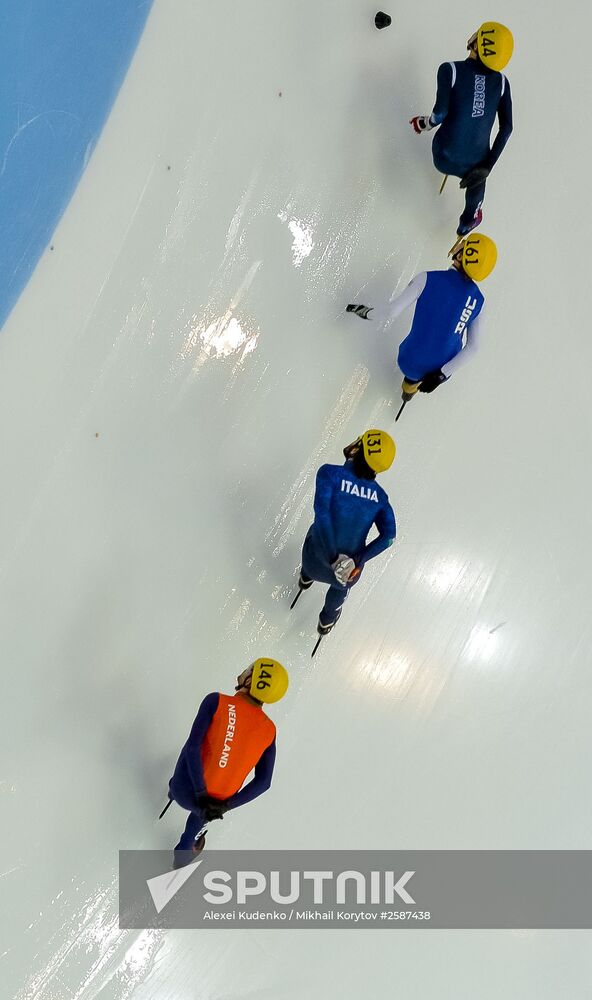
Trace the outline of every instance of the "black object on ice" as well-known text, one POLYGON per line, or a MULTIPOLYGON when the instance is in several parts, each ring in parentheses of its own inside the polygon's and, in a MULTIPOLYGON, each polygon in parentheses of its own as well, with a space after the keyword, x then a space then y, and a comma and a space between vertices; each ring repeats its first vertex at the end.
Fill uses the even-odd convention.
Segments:
POLYGON ((373 307, 365 306, 361 304, 348 304, 346 308, 346 312, 351 312, 355 314, 361 318, 366 320, 370 320, 369 312, 373 310, 373 307))
POLYGON ((392 20, 390 15, 380 10, 375 16, 375 25, 377 29, 382 29, 391 25, 392 20))
POLYGON ((324 635, 319 635, 315 645, 311 654, 312 659, 315 655, 322 640, 323 636, 324 635))
POLYGON ((161 819, 167 811, 170 806, 171 805, 173 800, 169 798, 166 805, 165 806, 161 812, 158 818, 161 819))
POLYGON ((403 411, 408 401, 409 400, 404 400, 395 418, 395 422, 397 422, 403 411))

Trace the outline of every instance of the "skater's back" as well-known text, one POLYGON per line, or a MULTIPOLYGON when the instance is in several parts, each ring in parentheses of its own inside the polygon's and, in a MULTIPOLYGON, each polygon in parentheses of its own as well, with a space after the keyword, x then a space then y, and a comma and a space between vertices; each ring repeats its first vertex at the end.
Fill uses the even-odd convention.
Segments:
POLYGON ((421 379, 426 373, 442 367, 454 358, 464 346, 468 325, 476 319, 482 308, 485 298, 476 283, 461 270, 452 267, 446 270, 427 271, 424 290, 417 300, 411 331, 401 344, 398 359, 399 368, 411 379, 421 379))
POLYGON ((440 126, 434 137, 433 143, 434 153, 445 157, 453 164, 468 168, 478 163, 491 169, 498 157, 512 130, 512 108, 509 83, 501 72, 492 71, 475 59, 468 58, 464 61, 443 63, 439 68, 437 79, 437 97, 432 116, 433 123, 440 126), (490 150, 490 136, 499 112, 501 139, 494 145, 496 151, 490 150))
POLYGON ((359 566, 390 544, 394 535, 394 516, 385 490, 373 479, 362 478, 355 473, 353 460, 348 460, 342 465, 324 465, 318 470, 314 503, 315 519, 311 530, 314 541, 325 553, 327 560, 331 563, 339 553, 345 553, 353 557, 359 566), (366 547, 366 538, 373 524, 378 528, 379 538, 366 547))

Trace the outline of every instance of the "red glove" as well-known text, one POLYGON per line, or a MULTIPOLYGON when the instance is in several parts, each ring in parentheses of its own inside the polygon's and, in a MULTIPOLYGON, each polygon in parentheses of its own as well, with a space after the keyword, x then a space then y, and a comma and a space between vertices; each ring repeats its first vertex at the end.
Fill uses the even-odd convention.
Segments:
POLYGON ((432 130, 435 126, 430 122, 431 115, 425 116, 414 116, 409 122, 417 134, 421 134, 422 132, 432 130))

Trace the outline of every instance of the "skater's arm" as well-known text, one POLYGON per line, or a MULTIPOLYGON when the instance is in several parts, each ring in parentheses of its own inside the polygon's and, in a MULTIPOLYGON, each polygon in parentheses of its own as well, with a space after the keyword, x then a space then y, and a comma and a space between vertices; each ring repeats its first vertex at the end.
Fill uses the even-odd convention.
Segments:
POLYGON ((210 726, 219 703, 219 693, 211 693, 202 701, 196 718, 194 722, 188 739, 184 747, 186 763, 193 789, 196 795, 203 793, 205 788, 201 755, 201 747, 206 733, 210 726))
POLYGON ((464 346, 460 352, 450 361, 442 367, 442 371, 447 378, 453 373, 457 373, 475 353, 478 348, 482 326, 483 307, 478 315, 468 326, 466 330, 466 341, 464 346))
POLYGON ((333 481, 328 466, 324 465, 317 471, 314 502, 315 528, 329 562, 333 562, 338 553, 336 552, 331 509, 331 501, 333 493, 333 481))
POLYGON ((363 549, 362 553, 357 556, 355 560, 357 566, 361 567, 369 560, 377 556, 393 544, 396 534, 396 526, 394 513, 391 506, 387 501, 378 514, 375 520, 375 524, 379 532, 379 536, 363 549))
POLYGON ((271 784, 276 755, 276 738, 264 752, 255 767, 253 779, 242 789, 225 801, 228 808, 233 809, 241 806, 251 801, 268 790, 271 784))
POLYGON ((389 303, 388 312, 388 322, 391 323, 404 311, 417 301, 425 288, 427 279, 427 272, 421 272, 415 276, 403 291, 389 303))
POLYGON ((483 164, 491 170, 497 161, 503 150, 513 130, 513 124, 512 103, 510 85, 506 78, 504 90, 498 106, 498 121, 499 129, 490 152, 483 164))
POLYGON ((440 65, 437 75, 437 91, 435 104, 430 117, 431 124, 436 125, 440 125, 448 115, 453 75, 453 65, 449 62, 440 65))

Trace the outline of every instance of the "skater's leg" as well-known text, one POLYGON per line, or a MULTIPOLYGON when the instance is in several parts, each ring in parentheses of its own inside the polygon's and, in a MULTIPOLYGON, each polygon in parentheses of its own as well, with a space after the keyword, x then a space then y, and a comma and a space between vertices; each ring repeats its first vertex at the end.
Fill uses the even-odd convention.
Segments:
POLYGON ((183 808, 191 812, 197 809, 198 805, 196 795, 192 783, 186 759, 186 751, 184 747, 179 756, 174 773, 169 782, 169 797, 171 798, 183 808))
MULTIPOLYGON (((190 851, 194 848, 195 838, 206 824, 204 815, 198 803, 196 794, 193 788, 189 774, 185 757, 185 750, 182 750, 173 775, 169 783, 169 797, 189 812, 184 831, 174 851, 190 851)), ((186 856, 176 856, 175 865, 177 867, 186 863, 186 856)))
MULTIPOLYGON (((485 181, 484 183, 466 189, 465 200, 465 208, 459 220, 458 233, 468 232, 472 228, 475 218, 483 203, 485 191, 485 181)), ((434 138, 432 148, 434 166, 441 173, 463 178, 476 164, 465 164, 453 163, 448 157, 445 150, 440 148, 438 139, 439 131, 434 138)))
POLYGON ((351 588, 357 584, 361 576, 361 572, 359 572, 352 581, 348 583, 346 587, 336 584, 330 586, 327 592, 324 605, 319 617, 319 621, 323 626, 334 622, 339 615, 341 609, 350 592, 351 588))
POLYGON ((200 810, 196 812, 190 812, 186 824, 185 829, 177 845, 175 846, 174 851, 188 851, 192 849, 196 837, 206 824, 204 816, 200 810))
POLYGON ((459 232, 463 229, 471 226, 475 218, 483 203, 485 193, 486 183, 482 183, 466 189, 465 204, 465 208, 459 219, 459 232))
POLYGON ((337 585, 329 587, 326 595, 324 606, 319 616, 319 620, 322 625, 328 625, 334 623, 348 595, 348 588, 337 585))

